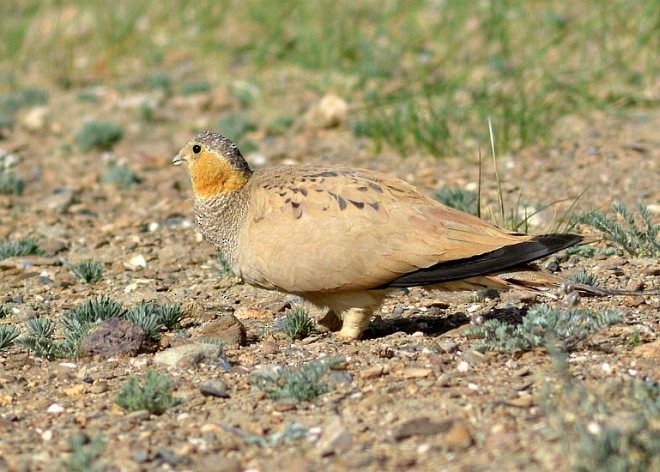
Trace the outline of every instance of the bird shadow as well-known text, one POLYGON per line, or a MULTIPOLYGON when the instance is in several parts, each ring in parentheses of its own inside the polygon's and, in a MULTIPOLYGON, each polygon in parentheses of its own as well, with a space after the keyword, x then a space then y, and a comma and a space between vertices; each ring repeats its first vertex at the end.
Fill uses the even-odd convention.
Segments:
MULTIPOLYGON (((464 312, 455 312, 457 313, 432 315, 426 314, 414 315, 406 318, 398 317, 381 318, 372 321, 369 327, 365 332, 363 339, 378 339, 399 332, 410 334, 421 331, 427 336, 436 337, 466 324, 470 324, 471 319, 464 312)), ((519 324, 527 311, 527 307, 520 308, 513 307, 509 308, 494 308, 483 314, 483 319, 497 319, 512 324, 519 324)))

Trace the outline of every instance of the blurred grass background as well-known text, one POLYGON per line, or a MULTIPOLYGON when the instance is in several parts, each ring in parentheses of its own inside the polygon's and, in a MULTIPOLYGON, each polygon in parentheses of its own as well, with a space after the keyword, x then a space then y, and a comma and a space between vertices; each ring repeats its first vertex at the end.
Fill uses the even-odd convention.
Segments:
POLYGON ((567 114, 587 114, 594 110, 657 106, 659 94, 660 4, 657 0, 564 1, 510 0, 347 1, 175 0, 152 2, 144 0, 89 1, 5 0, 0 4, 0 112, 21 106, 16 94, 27 89, 82 89, 98 83, 120 88, 162 88, 171 93, 185 94, 217 86, 230 87, 244 106, 262 115, 282 116, 291 121, 300 114, 301 96, 334 92, 350 103, 350 126, 355 135, 370 138, 377 150, 386 145, 405 156, 414 148, 438 157, 474 148, 474 142, 485 142, 487 116, 492 116, 499 152, 511 152, 533 143, 548 143, 554 123, 567 114))

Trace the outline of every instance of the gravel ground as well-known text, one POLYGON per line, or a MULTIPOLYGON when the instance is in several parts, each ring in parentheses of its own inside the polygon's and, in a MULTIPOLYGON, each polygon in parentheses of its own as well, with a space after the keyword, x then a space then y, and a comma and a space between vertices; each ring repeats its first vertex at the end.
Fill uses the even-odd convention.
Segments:
MULTIPOLYGON (((107 444, 96 463, 102 470, 566 470, 575 463, 581 442, 572 443, 569 425, 582 422, 582 404, 567 397, 555 408, 557 389, 566 382, 613 407, 615 421, 625 385, 633 380, 657 382, 659 350, 659 295, 581 298, 578 306, 599 312, 611 308, 621 311, 623 322, 592 334, 574 346, 562 368, 544 348, 512 352, 475 352, 478 340, 464 336, 465 328, 492 317, 518 322, 528 306, 544 301, 561 308, 567 300, 537 299, 514 292, 492 299, 469 293, 443 294, 415 289, 392 296, 361 341, 345 343, 318 327, 303 340, 292 341, 278 328, 286 310, 300 302, 294 298, 251 288, 225 273, 192 224, 191 192, 184 172, 169 165, 170 158, 193 132, 173 122, 157 127, 132 119, 134 97, 102 89, 97 104, 78 101, 73 95, 54 96, 44 111, 25 110, 15 128, 6 132, 0 147, 20 158, 15 170, 27 180, 22 196, 0 195, 0 240, 35 237, 46 254, 0 260, 0 301, 12 309, 0 322, 17 325, 23 333, 28 319, 45 316, 56 320, 91 296, 106 294, 130 307, 142 300, 181 304, 186 312, 181 331, 164 334, 156 344, 132 356, 45 360, 16 345, 0 354, 0 470, 56 470, 72 454, 71 437, 104 438, 107 444), (249 382, 252 374, 337 356, 345 360, 323 377, 330 390, 313 401, 272 400, 249 382), (159 416, 142 411, 127 413, 114 403, 125 379, 151 369, 166 373, 173 379, 178 403, 159 416), (85 117, 93 112, 117 120, 127 132, 112 152, 80 152, 72 139, 85 117), (109 162, 126 163, 142 180, 130 189, 101 181, 109 162), (103 278, 92 285, 77 281, 68 266, 89 258, 103 262, 103 278), (226 340, 222 351, 199 341, 210 336, 226 340)), ((508 202, 532 206, 567 199, 533 218, 541 232, 582 193, 578 210, 607 209, 612 201, 648 204, 657 222, 659 198, 660 111, 644 109, 617 116, 601 115, 563 120, 555 147, 526 149, 513 156, 500 156, 500 172, 508 202)), ((368 143, 353 137, 340 120, 339 127, 325 128, 303 122, 292 134, 262 140, 258 130, 249 137, 264 144, 247 158, 254 164, 332 162, 390 172, 430 192, 445 186, 473 187, 478 170, 475 157, 437 160, 415 154, 404 160, 385 152, 374 158, 368 143)), ((584 271, 597 275, 601 287, 634 290, 658 290, 660 269, 657 259, 561 254, 540 263, 566 276, 584 271)), ((164 102, 159 112, 200 128, 199 109, 220 100, 214 93, 164 102)), ((494 209, 496 190, 490 162, 484 164, 486 198, 494 209)), ((650 434, 660 434, 657 412, 650 419, 650 434)))

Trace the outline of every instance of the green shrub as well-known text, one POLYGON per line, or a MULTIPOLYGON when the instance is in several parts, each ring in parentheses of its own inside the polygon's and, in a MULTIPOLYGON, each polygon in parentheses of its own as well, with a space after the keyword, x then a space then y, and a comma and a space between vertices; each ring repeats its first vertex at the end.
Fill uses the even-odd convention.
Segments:
POLYGON ((171 330, 179 328, 181 321, 183 317, 183 308, 178 304, 166 304, 158 307, 158 313, 159 323, 163 326, 169 330, 171 330))
POLYGON ((11 346, 16 339, 17 339, 19 335, 18 331, 15 326, 11 325, 0 325, 0 352, 5 349, 11 346))
POLYGON ((152 414, 159 415, 178 403, 178 400, 171 395, 174 388, 174 383, 168 376, 152 370, 148 370, 142 382, 135 376, 131 376, 123 385, 115 400, 120 407, 127 411, 147 410, 152 414))
POLYGON ((130 321, 143 329, 147 336, 152 340, 157 340, 160 335, 160 330, 163 325, 161 321, 160 309, 156 304, 142 300, 142 301, 129 310, 126 314, 126 319, 130 321))
POLYGON ((127 166, 124 165, 110 164, 106 172, 101 179, 102 182, 114 184, 122 188, 129 188, 142 182, 142 179, 127 166))
POLYGON ((483 339, 483 343, 475 347, 476 350, 528 350, 557 342, 570 349, 579 341, 602 328, 622 321, 622 316, 619 312, 608 310, 596 314, 590 310, 573 308, 568 309, 554 308, 544 304, 538 304, 531 307, 518 326, 495 319, 488 320, 481 325, 468 328, 464 333, 465 336, 483 339))
POLYGON ((76 144, 84 153, 93 149, 110 150, 116 143, 120 141, 123 136, 123 129, 119 126, 111 122, 91 121, 87 121, 82 127, 75 136, 76 144))
POLYGON ((290 310, 287 312, 283 328, 285 333, 292 339, 302 339, 308 336, 312 329, 312 321, 307 310, 300 308, 296 308, 290 310))
POLYGON ((461 189, 459 188, 445 186, 433 194, 433 197, 442 204, 473 215, 477 215, 478 196, 476 192, 461 189))
POLYGON ((71 266, 71 270, 77 278, 88 283, 93 283, 97 281, 101 278, 103 271, 103 264, 100 262, 92 260, 84 260, 77 264, 71 266))
POLYGON ((660 241, 658 237, 660 230, 660 224, 653 224, 650 213, 647 207, 642 205, 637 205, 638 214, 637 218, 624 204, 613 202, 611 208, 612 214, 606 214, 597 210, 591 211, 581 217, 580 221, 603 232, 607 239, 620 247, 627 253, 634 257, 660 257, 660 241))
POLYGON ((338 358, 330 358, 322 361, 318 360, 306 363, 296 369, 285 369, 274 375, 257 374, 252 376, 250 380, 252 384, 261 390, 270 398, 274 400, 285 398, 292 398, 298 401, 309 401, 329 391, 329 386, 325 384, 321 383, 321 379, 328 370, 342 363, 344 359, 338 358))
POLYGON ((40 249, 36 240, 31 238, 24 238, 14 242, 8 241, 0 242, 0 260, 12 257, 17 257, 33 255, 42 255, 44 252, 40 249))
POLYGON ((23 179, 14 172, 7 170, 3 170, 0 166, 0 194, 9 195, 21 195, 23 192, 25 187, 25 183, 23 179))
POLYGON ((99 472, 103 470, 96 463, 105 449, 107 442, 107 438, 102 435, 98 435, 91 438, 85 434, 81 433, 73 436, 69 441, 71 452, 67 458, 63 460, 63 468, 69 472, 99 472))

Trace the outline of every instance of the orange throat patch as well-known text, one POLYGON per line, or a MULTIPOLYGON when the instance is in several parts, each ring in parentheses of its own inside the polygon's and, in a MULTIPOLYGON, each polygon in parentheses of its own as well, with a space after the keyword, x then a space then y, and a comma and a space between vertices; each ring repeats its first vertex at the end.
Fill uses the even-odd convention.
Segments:
POLYGON ((211 198, 235 191, 242 187, 246 182, 248 177, 235 169, 227 162, 211 155, 205 155, 189 165, 189 171, 192 183, 193 191, 196 197, 207 199, 211 198))

